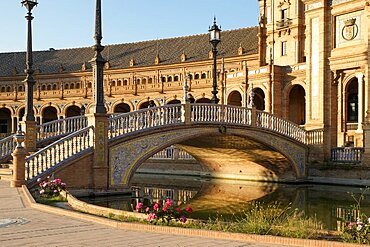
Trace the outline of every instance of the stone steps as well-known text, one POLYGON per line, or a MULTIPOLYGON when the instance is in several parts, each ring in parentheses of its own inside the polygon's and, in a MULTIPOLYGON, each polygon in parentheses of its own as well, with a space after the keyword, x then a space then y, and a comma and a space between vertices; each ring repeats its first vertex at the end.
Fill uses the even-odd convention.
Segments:
POLYGON ((1 167, 0 170, 0 180, 6 180, 8 181, 12 179, 13 175, 13 169, 11 168, 5 168, 1 167))

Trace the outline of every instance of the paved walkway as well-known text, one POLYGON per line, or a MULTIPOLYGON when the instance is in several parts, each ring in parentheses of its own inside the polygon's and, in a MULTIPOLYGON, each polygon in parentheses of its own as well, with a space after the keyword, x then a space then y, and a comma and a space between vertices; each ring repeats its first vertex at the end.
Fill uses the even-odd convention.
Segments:
POLYGON ((152 232, 123 229, 118 229, 96 223, 61 215, 40 211, 29 206, 27 201, 21 196, 23 189, 10 188, 8 182, 0 180, 0 246, 4 247, 13 246, 149 246, 164 246, 168 247, 197 246, 222 246, 229 247, 236 246, 240 247, 245 246, 266 247, 268 246, 275 247, 287 245, 275 245, 260 243, 254 243, 186 236, 167 234, 152 232))

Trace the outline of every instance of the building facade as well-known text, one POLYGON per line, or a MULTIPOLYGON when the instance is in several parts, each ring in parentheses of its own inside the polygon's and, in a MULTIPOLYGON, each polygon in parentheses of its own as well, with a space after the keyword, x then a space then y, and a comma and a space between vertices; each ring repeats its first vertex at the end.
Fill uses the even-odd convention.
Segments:
MULTIPOLYGON (((253 102, 259 110, 264 110, 285 118, 298 124, 307 129, 325 129, 326 148, 345 146, 364 147, 364 134, 363 127, 370 115, 369 86, 369 29, 370 8, 368 0, 259 0, 260 10, 259 26, 223 31, 217 59, 219 103, 248 107, 250 91, 254 92, 253 102)), ((146 108, 152 99, 156 105, 180 103, 183 99, 184 80, 188 78, 189 91, 194 97, 196 102, 209 103, 212 96, 212 53, 207 34, 106 46, 102 55, 106 61, 104 75, 105 102, 108 113, 127 112, 146 108)), ((37 122, 41 123, 87 113, 93 102, 92 70, 89 62, 93 56, 93 50, 89 48, 79 48, 56 50, 52 48, 46 51, 34 51, 34 64, 36 84, 34 88, 34 110, 37 122)), ((0 134, 5 135, 13 132, 25 113, 24 84, 25 52, 0 53, 0 134)))

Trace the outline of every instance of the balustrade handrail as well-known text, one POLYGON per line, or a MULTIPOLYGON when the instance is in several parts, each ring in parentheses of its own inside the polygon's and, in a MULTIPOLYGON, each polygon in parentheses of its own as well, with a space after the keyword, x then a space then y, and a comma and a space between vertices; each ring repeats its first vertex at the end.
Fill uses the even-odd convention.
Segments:
POLYGON ((181 110, 183 106, 180 103, 175 105, 167 105, 149 108, 143 109, 133 112, 124 113, 112 116, 109 119, 109 139, 116 138, 124 134, 132 132, 151 128, 159 126, 163 126, 180 124, 182 122, 181 117, 181 110))
POLYGON ((31 180, 33 179, 47 170, 53 167, 75 155, 79 154, 88 149, 93 147, 94 129, 93 125, 82 129, 62 138, 59 140, 39 150, 26 158, 26 173, 25 175, 27 180, 31 180))
MULTIPOLYGON (((120 114, 109 117, 110 138, 115 138, 129 132, 173 124, 184 124, 185 112, 185 105, 178 104, 174 105, 168 105, 144 109, 138 111, 120 114), (166 117, 169 119, 164 119, 166 117)), ((217 104, 203 103, 190 104, 190 123, 197 123, 230 124, 232 125, 252 126, 252 109, 243 107, 217 104)), ((255 126, 272 131, 296 140, 307 145, 323 144, 323 129, 313 130, 308 131, 297 124, 291 121, 280 118, 270 113, 264 111, 256 110, 255 122, 255 126)))
POLYGON ((13 134, 9 136, 0 140, 0 160, 8 156, 12 153, 16 146, 17 145, 15 140, 14 138, 14 134, 13 134))
POLYGON ((353 163, 359 163, 362 161, 364 150, 364 148, 358 147, 336 147, 331 149, 331 161, 334 162, 353 163))
POLYGON ((52 121, 39 125, 36 128, 37 137, 36 140, 39 141, 43 140, 57 137, 77 131, 87 126, 87 118, 84 116, 74 116, 76 117, 71 117, 52 121))

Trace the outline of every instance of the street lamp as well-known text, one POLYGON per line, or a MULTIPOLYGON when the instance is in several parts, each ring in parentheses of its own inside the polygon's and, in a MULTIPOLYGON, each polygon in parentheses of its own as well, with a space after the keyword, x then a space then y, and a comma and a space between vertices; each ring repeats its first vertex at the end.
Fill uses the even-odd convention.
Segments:
POLYGON ((24 6, 25 6, 28 11, 27 16, 25 17, 28 23, 27 40, 26 64, 26 68, 25 71, 26 75, 26 79, 24 80, 25 86, 26 97, 25 120, 28 121, 35 121, 35 118, 33 108, 33 87, 35 83, 35 81, 32 76, 34 72, 32 68, 33 63, 32 50, 32 29, 31 22, 34 17, 33 17, 31 12, 34 7, 38 4, 37 0, 34 1, 30 0, 24 0, 20 3, 24 6))
POLYGON ((217 97, 217 92, 218 94, 217 87, 217 51, 217 46, 220 41, 221 33, 221 29, 217 26, 216 22, 216 18, 214 16, 214 22, 212 27, 210 27, 209 32, 210 37, 209 35, 210 40, 209 40, 212 45, 213 59, 213 88, 212 92, 213 96, 211 100, 211 103, 217 104, 219 101, 219 99, 217 97))

